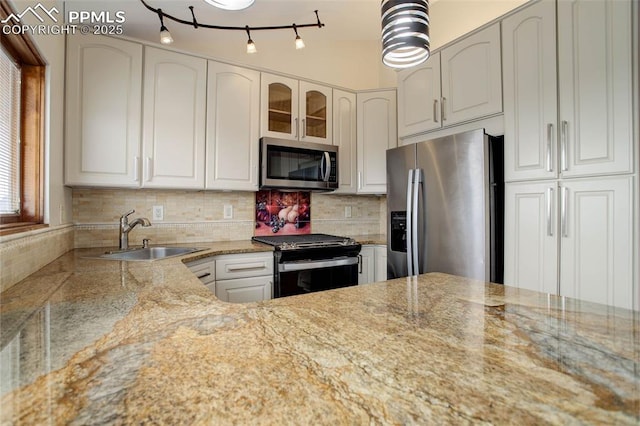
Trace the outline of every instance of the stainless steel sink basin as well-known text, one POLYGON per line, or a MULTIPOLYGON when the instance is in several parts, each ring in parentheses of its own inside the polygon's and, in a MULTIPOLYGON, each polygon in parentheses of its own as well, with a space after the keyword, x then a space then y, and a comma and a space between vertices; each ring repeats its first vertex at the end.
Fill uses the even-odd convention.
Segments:
POLYGON ((178 256, 205 250, 203 249, 180 247, 150 247, 123 251, 109 252, 97 257, 101 259, 127 261, 151 261, 169 258, 170 257, 178 256))

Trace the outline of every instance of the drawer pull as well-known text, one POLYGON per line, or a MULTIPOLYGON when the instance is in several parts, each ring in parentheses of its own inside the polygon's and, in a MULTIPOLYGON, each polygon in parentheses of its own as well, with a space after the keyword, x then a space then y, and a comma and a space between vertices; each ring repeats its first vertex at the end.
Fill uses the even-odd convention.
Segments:
POLYGON ((212 275, 210 274, 212 273, 207 273, 197 276, 198 279, 202 279, 207 277, 212 275))
POLYGON ((267 265, 263 262, 259 262, 261 263, 255 263, 239 265, 230 265, 226 267, 226 271, 231 272, 244 271, 249 270, 266 269, 267 265))

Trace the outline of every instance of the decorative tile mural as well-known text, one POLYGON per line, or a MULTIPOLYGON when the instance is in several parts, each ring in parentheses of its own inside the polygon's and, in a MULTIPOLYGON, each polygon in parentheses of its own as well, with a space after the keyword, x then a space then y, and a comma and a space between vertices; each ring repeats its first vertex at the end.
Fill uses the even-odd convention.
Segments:
POLYGON ((275 190, 263 190, 256 193, 256 217, 255 230, 254 234, 257 236, 272 235, 282 235, 307 234, 311 233, 311 227, 310 192, 286 192, 275 190))

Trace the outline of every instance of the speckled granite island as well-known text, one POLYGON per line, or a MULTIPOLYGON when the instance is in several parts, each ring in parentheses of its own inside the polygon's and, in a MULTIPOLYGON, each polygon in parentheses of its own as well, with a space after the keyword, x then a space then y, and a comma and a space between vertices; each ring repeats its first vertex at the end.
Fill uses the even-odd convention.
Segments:
MULTIPOLYGON (((190 256, 148 263, 120 262, 86 259, 87 250, 76 250, 65 255, 1 295, 2 387, 0 421, 4 424, 249 424, 524 424, 638 424, 640 420, 640 313, 440 274, 433 274, 243 305, 220 303, 181 262, 190 256)), ((251 243, 227 246, 227 252, 266 250, 251 243)))

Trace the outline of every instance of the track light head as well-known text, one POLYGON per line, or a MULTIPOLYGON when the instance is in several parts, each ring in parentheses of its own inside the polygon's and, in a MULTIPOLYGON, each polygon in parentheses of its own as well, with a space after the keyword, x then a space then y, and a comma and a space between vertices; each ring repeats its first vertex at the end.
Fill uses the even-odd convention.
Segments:
POLYGON ((296 24, 292 24, 294 25, 292 26, 296 36, 295 39, 295 45, 296 49, 301 49, 305 47, 305 44, 301 37, 299 35, 297 31, 297 27, 296 24))

